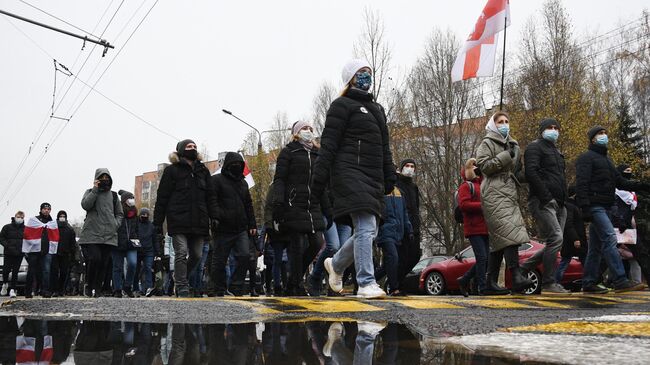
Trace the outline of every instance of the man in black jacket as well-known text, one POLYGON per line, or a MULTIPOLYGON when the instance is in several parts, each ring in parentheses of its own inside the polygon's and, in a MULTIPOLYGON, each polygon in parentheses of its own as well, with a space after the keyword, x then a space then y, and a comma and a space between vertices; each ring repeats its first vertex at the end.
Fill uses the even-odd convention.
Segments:
POLYGON ((61 210, 57 214, 57 223, 59 231, 59 241, 57 249, 56 260, 54 260, 52 267, 52 284, 54 296, 61 296, 65 295, 66 287, 72 266, 75 260, 76 240, 76 234, 73 228, 68 222, 66 211, 61 210))
POLYGON ((10 223, 4 226, 0 232, 0 243, 4 248, 3 277, 2 296, 6 295, 8 289, 10 297, 15 297, 17 293, 17 279, 19 271, 23 258, 22 249, 22 245, 24 226, 24 212, 18 211, 12 219, 10 223), (10 272, 12 276, 10 284, 8 281, 10 272))
POLYGON ((251 195, 243 174, 245 164, 242 156, 235 152, 228 152, 225 157, 221 173, 212 177, 211 190, 215 197, 218 208, 216 217, 217 221, 213 228, 214 236, 214 249, 211 266, 213 279, 215 283, 217 296, 223 296, 226 290, 226 278, 225 271, 228 258, 232 250, 237 263, 235 271, 232 276, 230 291, 238 296, 243 295, 245 275, 249 258, 249 236, 256 236, 256 224, 251 195))
POLYGON ((564 157, 556 146, 559 135, 560 123, 556 120, 549 117, 540 121, 538 139, 529 144, 524 154, 525 166, 525 175, 530 188, 528 203, 529 209, 537 224, 539 240, 546 246, 537 252, 522 265, 523 270, 533 270, 539 263, 543 262, 542 290, 553 293, 569 293, 564 287, 555 281, 555 275, 557 268, 557 254, 561 250, 563 239, 563 233, 567 214, 565 203, 567 192, 564 157))
POLYGON ((419 261, 422 254, 420 243, 421 238, 420 229, 420 194, 418 185, 414 182, 417 166, 415 159, 406 159, 400 162, 400 169, 396 185, 402 193, 405 199, 409 219, 413 228, 413 238, 412 240, 405 237, 402 243, 398 248, 399 264, 399 272, 398 276, 400 281, 408 274, 419 261))
POLYGON ((649 190, 650 186, 644 183, 624 179, 616 169, 607 154, 608 137, 606 127, 596 126, 587 131, 590 143, 588 151, 579 156, 576 162, 577 192, 576 204, 581 208, 584 220, 593 222, 590 225, 588 251, 584 268, 583 285, 582 290, 586 293, 606 293, 608 289, 598 286, 601 259, 604 257, 610 272, 611 277, 616 292, 642 290, 645 286, 627 279, 621 257, 616 248, 617 238, 610 217, 610 209, 616 200, 615 188, 619 188, 632 191, 649 190))
POLYGON ((210 218, 216 218, 217 207, 216 198, 213 190, 209 188, 210 182, 210 173, 198 154, 196 145, 192 140, 186 139, 177 144, 176 151, 171 153, 169 157, 171 165, 166 167, 161 178, 157 193, 157 199, 154 211, 154 223, 156 233, 162 234, 162 225, 166 218, 168 233, 171 237, 175 255, 174 269, 174 278, 177 297, 189 297, 189 286, 187 273, 192 271, 199 262, 202 255, 204 239, 209 236, 210 218))

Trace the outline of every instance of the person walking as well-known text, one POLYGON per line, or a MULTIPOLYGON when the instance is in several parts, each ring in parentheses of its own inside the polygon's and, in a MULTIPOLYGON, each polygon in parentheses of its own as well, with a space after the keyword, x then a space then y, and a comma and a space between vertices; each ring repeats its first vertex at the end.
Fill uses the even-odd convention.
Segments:
POLYGON ((486 126, 486 134, 477 150, 477 164, 483 175, 480 192, 483 214, 485 218, 490 236, 489 242, 491 251, 488 260, 488 268, 486 290, 486 294, 504 294, 504 289, 498 286, 498 277, 502 260, 505 256, 506 264, 511 273, 513 291, 520 292, 531 286, 533 282, 524 276, 519 265, 519 258, 518 247, 522 244, 530 241, 518 203, 518 189, 524 179, 521 163, 521 152, 517 141, 513 139, 510 132, 509 115, 501 111, 496 113, 491 117, 486 126))
POLYGON ((118 246, 118 236, 117 231, 123 221, 123 209, 116 192, 111 191, 113 181, 108 168, 98 168, 95 172, 95 179, 92 188, 85 191, 80 205, 86 212, 86 217, 80 234, 78 243, 81 247, 86 265, 85 281, 87 285, 84 295, 97 297, 101 296, 103 281, 110 269, 111 248, 118 246))
POLYGON ((67 212, 62 210, 57 213, 57 223, 59 231, 59 241, 57 250, 56 259, 53 263, 52 278, 53 296, 64 296, 66 292, 66 287, 69 281, 72 267, 75 259, 76 245, 76 234, 73 228, 68 222, 67 212))
POLYGON ((59 231, 56 223, 51 216, 51 205, 45 202, 40 205, 39 215, 29 218, 24 227, 22 250, 27 259, 28 265, 28 269, 26 281, 25 294, 25 298, 31 298, 34 289, 39 289, 41 297, 48 298, 52 296, 51 289, 51 266, 53 257, 57 252, 57 247, 59 239, 59 231))
POLYGON ((231 278, 230 292, 238 296, 244 295, 244 286, 245 274, 248 267, 249 253, 249 237, 256 235, 256 222, 249 188, 243 174, 245 164, 241 155, 235 152, 228 152, 225 157, 221 172, 211 178, 211 189, 217 203, 217 211, 214 229, 215 240, 211 268, 217 296, 223 296, 227 290, 226 275, 226 265, 229 257, 232 252, 236 261, 236 267, 231 278))
POLYGON ((357 59, 347 63, 342 72, 342 79, 345 86, 341 96, 333 101, 328 111, 324 129, 322 134, 320 154, 313 169, 311 192, 313 197, 321 198, 328 184, 333 198, 333 217, 335 221, 341 221, 353 226, 354 232, 352 236, 333 257, 325 260, 324 265, 329 275, 328 283, 334 292, 339 293, 343 290, 342 276, 345 270, 354 263, 359 287, 357 294, 365 298, 377 298, 387 295, 375 281, 372 251, 372 243, 377 233, 378 223, 383 211, 383 196, 392 191, 396 180, 385 113, 383 107, 374 101, 374 96, 368 91, 372 83, 372 69, 366 61, 357 59))
POLYGON ((202 158, 197 151, 197 145, 189 139, 178 142, 175 151, 169 155, 170 165, 165 168, 157 191, 157 198, 154 210, 154 225, 156 233, 162 234, 163 223, 166 219, 168 233, 172 238, 172 242, 175 254, 174 273, 174 280, 177 297, 190 297, 188 274, 199 264, 203 251, 203 243, 209 235, 210 220, 217 217, 217 202, 214 190, 210 188, 210 173, 207 167, 201 162, 202 158))
POLYGON ((400 283, 419 261, 422 255, 421 243, 420 194, 419 188, 415 180, 417 173, 417 165, 415 159, 408 158, 401 161, 400 168, 398 172, 396 185, 401 192, 405 200, 409 219, 413 228, 413 238, 406 237, 398 248, 399 260, 400 261, 398 272, 400 283))
POLYGON ((152 223, 150 220, 150 210, 147 208, 141 208, 139 212, 138 229, 138 238, 141 246, 138 252, 138 266, 140 269, 136 271, 133 287, 138 289, 144 295, 148 297, 152 295, 154 286, 153 283, 153 268, 154 258, 162 256, 160 252, 160 244, 156 242, 156 234, 152 223))
MULTIPOLYGON (((267 270, 271 271, 273 279, 273 296, 284 296, 286 285, 286 280, 282 280, 282 276, 286 277, 286 266, 283 259, 285 250, 289 245, 289 237, 287 233, 280 232, 278 223, 273 220, 273 202, 274 198, 273 194, 267 194, 264 212, 264 217, 265 237, 267 244, 271 248, 267 251, 272 251, 273 263, 271 267, 267 266, 267 270)), ((270 192, 274 192, 273 183, 269 187, 270 192)), ((267 254, 264 258, 267 259, 267 254)), ((267 287, 267 294, 269 289, 267 287)))
POLYGON ((282 149, 277 159, 276 168, 273 185, 273 220, 279 223, 280 231, 288 233, 290 238, 288 250, 289 260, 289 280, 285 295, 292 296, 307 296, 304 284, 304 275, 309 265, 314 259, 324 244, 323 231, 327 228, 321 209, 320 202, 326 203, 328 198, 314 197, 310 188, 314 164, 319 154, 319 144, 314 141, 313 127, 308 121, 296 121, 292 127, 293 140, 282 149))
POLYGON ((2 275, 3 273, 3 284, 0 291, 0 295, 4 296, 8 293, 11 298, 17 297, 17 282, 19 270, 24 256, 22 252, 22 246, 24 227, 24 220, 25 214, 21 211, 17 211, 11 219, 11 223, 4 225, 0 231, 0 245, 4 247, 2 275), (11 275, 11 281, 9 281, 9 275, 11 275))
POLYGON ((564 157, 557 147, 560 131, 560 123, 556 120, 549 117, 540 121, 539 126, 539 138, 527 146, 524 156, 525 174, 529 187, 528 207, 537 225, 539 241, 545 244, 544 248, 538 251, 521 265, 525 271, 532 271, 539 263, 543 263, 542 286, 542 292, 565 294, 571 292, 556 281, 557 257, 562 247, 563 235, 567 214, 565 203, 567 196, 567 189, 564 157))
POLYGON ((118 245, 112 249, 112 281, 113 297, 120 298, 125 295, 131 298, 135 297, 133 290, 133 286, 137 262, 138 252, 141 246, 138 234, 139 233, 137 209, 135 206, 135 198, 133 194, 123 189, 118 192, 121 201, 124 214, 124 218, 118 230, 118 245), (126 259, 126 275, 124 275, 124 263, 126 259))
POLYGON ((483 179, 480 168, 477 166, 475 158, 471 158, 466 161, 464 168, 461 172, 463 182, 458 190, 458 204, 463 216, 463 226, 464 236, 468 238, 472 247, 476 261, 474 265, 462 276, 457 279, 459 286, 462 295, 468 297, 470 290, 470 282, 473 277, 475 279, 478 292, 478 295, 484 295, 487 287, 486 282, 486 273, 490 248, 489 241, 488 228, 483 213, 481 202, 481 183, 483 179))
POLYGON ((590 221, 588 241, 588 250, 584 270, 582 289, 583 293, 605 293, 609 290, 598 285, 600 278, 600 265, 603 257, 609 269, 610 277, 616 292, 643 290, 645 285, 627 279, 624 267, 620 256, 617 250, 617 239, 610 215, 610 210, 615 203, 616 196, 615 192, 616 188, 629 191, 650 191, 650 185, 636 181, 624 179, 614 166, 608 155, 608 137, 606 128, 598 125, 591 128, 587 134, 589 142, 588 150, 579 156, 576 162, 576 203, 582 209, 583 220, 590 221))
POLYGON ((560 253, 561 259, 556 271, 556 282, 561 283, 565 272, 574 256, 577 257, 584 266, 587 249, 587 241, 584 223, 580 209, 575 204, 575 199, 576 189, 574 185, 568 187, 568 197, 565 203, 567 215, 563 236, 563 243, 560 253))

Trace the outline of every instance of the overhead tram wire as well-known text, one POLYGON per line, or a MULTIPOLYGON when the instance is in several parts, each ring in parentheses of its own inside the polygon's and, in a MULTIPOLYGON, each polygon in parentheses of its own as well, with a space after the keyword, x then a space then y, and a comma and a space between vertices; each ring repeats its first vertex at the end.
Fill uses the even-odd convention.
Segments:
POLYGON ((97 39, 97 40, 101 40, 101 37, 98 37, 91 33, 64 20, 50 13, 31 4, 23 0, 19 0, 19 1, 28 6, 49 16, 66 24, 67 25, 72 27, 97 39))
MULTIPOLYGON (((156 5, 159 0, 156 0, 154 3, 144 16, 143 18, 129 36, 122 47, 118 51, 107 67, 93 85, 86 96, 71 115, 69 118, 49 142, 45 149, 37 161, 30 170, 28 174, 23 181, 26 182, 38 167, 43 160, 49 150, 60 136, 76 113, 82 106, 89 95, 93 90, 121 52, 126 46, 135 33, 143 23, 156 5)), ((14 192, 9 200, 12 201, 20 192, 25 185, 23 182, 14 192)), ((2 214, 8 205, 4 205, 6 206, 0 211, 0 215, 2 214)))

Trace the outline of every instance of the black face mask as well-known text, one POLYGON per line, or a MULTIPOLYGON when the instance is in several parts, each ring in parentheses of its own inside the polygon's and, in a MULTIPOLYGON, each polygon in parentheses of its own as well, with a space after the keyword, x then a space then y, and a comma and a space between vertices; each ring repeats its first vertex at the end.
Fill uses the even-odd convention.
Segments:
POLYGON ((240 164, 234 164, 228 167, 228 171, 232 176, 237 177, 241 177, 243 174, 243 166, 240 164))
POLYGON ((141 223, 142 222, 147 222, 148 220, 148 216, 140 216, 141 223))
POLYGON ((198 155, 198 154, 197 150, 186 150, 183 152, 183 156, 189 160, 193 161, 197 159, 198 155))
POLYGON ((110 190, 111 186, 111 181, 109 180, 100 180, 99 183, 99 189, 102 191, 106 191, 110 190))
POLYGON ((621 174, 623 178, 628 179, 628 180, 632 179, 632 173, 625 173, 625 172, 621 174))

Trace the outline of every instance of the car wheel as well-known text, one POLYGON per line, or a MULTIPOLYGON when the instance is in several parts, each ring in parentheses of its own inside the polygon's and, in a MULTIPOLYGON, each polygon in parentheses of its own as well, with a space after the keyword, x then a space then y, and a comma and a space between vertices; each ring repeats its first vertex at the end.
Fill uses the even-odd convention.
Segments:
POLYGON ((533 282, 533 285, 524 290, 524 294, 526 295, 539 294, 541 291, 541 275, 537 270, 533 270, 533 271, 528 272, 527 277, 529 279, 533 282))
POLYGON ((428 295, 440 295, 444 294, 445 290, 445 281, 443 276, 439 272, 433 271, 427 275, 425 283, 425 290, 428 295))

